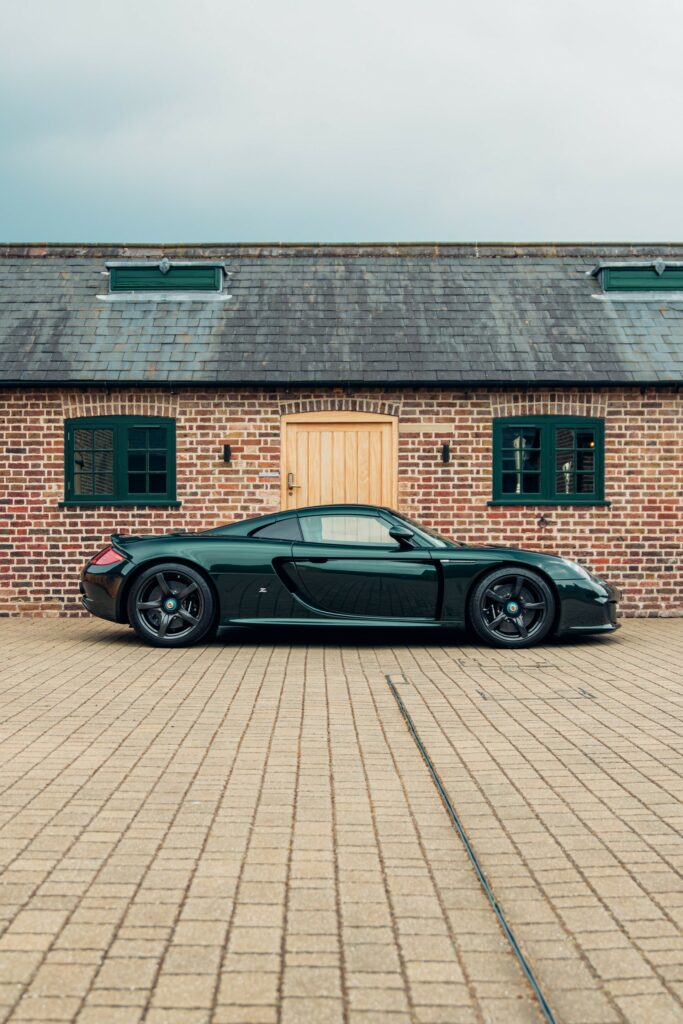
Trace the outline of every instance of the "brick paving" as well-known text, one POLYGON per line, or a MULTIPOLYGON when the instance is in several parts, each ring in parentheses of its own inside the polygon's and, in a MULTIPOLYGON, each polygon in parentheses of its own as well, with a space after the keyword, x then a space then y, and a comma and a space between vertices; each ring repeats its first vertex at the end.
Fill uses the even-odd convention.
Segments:
POLYGON ((542 1017, 387 686, 385 673, 404 674, 399 690, 462 818, 491 883, 559 1021, 569 1024, 683 1024, 683 844, 683 620, 632 620, 613 638, 506 653, 414 634, 353 635, 229 634, 208 646, 173 652, 142 647, 127 629, 88 620, 3 620, 0 698, 0 1021, 105 1024, 534 1024, 542 1017))

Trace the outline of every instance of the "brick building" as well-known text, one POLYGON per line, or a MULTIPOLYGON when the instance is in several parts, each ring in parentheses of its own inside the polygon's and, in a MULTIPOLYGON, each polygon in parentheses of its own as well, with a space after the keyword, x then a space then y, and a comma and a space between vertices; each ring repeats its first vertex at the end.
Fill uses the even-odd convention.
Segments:
POLYGON ((524 545, 585 560, 623 588, 625 614, 682 615, 681 538, 683 456, 683 245, 393 245, 6 246, 0 250, 0 614, 79 614, 78 575, 84 559, 114 531, 137 532, 197 529, 290 506, 349 500, 390 504, 466 542, 524 545))

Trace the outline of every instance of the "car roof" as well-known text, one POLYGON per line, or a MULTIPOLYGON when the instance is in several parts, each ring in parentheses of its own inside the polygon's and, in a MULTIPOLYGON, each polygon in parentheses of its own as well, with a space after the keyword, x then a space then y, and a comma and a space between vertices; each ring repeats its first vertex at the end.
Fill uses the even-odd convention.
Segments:
POLYGON ((393 515, 397 514, 389 507, 355 503, 341 503, 328 505, 308 506, 302 508, 285 510, 236 521, 205 532, 210 533, 228 531, 235 534, 250 534, 260 523, 264 526, 276 521, 308 514, 332 514, 336 513, 355 514, 385 512, 393 515))
POLYGON ((341 512, 349 514, 382 511, 395 514, 389 507, 368 504, 352 503, 339 503, 304 507, 293 509, 283 510, 261 516, 248 518, 238 522, 254 522, 258 520, 270 520, 293 517, 299 515, 336 513, 341 512))
POLYGON ((383 506, 367 504, 351 503, 340 503, 338 504, 332 504, 302 507, 292 511, 298 514, 319 513, 332 513, 341 511, 345 512, 392 511, 383 506))

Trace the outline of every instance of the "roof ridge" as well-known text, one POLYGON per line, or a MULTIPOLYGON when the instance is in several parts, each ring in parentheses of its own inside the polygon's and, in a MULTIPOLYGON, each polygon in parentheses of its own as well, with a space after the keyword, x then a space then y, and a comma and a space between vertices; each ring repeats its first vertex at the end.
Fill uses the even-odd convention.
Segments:
POLYGON ((125 243, 104 242, 74 243, 50 242, 0 242, 0 257, 25 258, 119 258, 147 256, 151 259, 164 255, 203 257, 242 256, 271 258, 280 255, 355 257, 367 255, 390 257, 408 255, 428 257, 470 256, 476 259, 484 257, 507 257, 542 256, 551 258, 565 256, 607 257, 622 256, 640 257, 652 255, 683 255, 683 242, 552 242, 548 241, 526 242, 425 242, 288 242, 164 243, 147 242, 125 243))

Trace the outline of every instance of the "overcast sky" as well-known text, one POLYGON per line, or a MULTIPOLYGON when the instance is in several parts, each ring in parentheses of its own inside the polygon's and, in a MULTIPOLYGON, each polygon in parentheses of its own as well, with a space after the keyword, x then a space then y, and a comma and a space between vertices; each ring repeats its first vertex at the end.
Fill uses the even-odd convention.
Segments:
POLYGON ((0 239, 37 241, 680 240, 683 235, 683 5, 677 0, 410 0, 0 0, 0 239))

